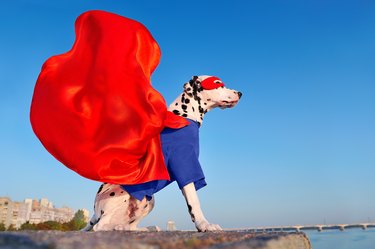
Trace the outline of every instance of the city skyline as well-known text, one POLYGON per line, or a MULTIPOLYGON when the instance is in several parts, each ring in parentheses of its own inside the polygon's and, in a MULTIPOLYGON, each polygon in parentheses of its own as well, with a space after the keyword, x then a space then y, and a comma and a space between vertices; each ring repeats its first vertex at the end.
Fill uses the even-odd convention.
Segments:
MULTIPOLYGON (((375 2, 363 0, 327 1, 278 1, 274 0, 256 1, 196 1, 182 2, 172 1, 76 0, 19 0, 0 2, 0 27, 3 33, 0 43, 0 117, 0 164, 1 168, 0 195, 20 199, 26 196, 46 196, 58 206, 65 204, 75 209, 85 207, 92 213, 96 193, 101 183, 85 179, 65 167, 47 152, 32 131, 29 119, 30 104, 36 80, 44 61, 54 55, 64 53, 70 49, 75 39, 74 21, 82 12, 92 9, 99 9, 116 13, 139 21, 148 28, 160 46, 162 54, 161 61, 152 76, 153 85, 164 97, 168 105, 181 93, 183 84, 194 75, 215 75, 222 79, 228 87, 242 92, 243 96, 235 108, 208 112, 200 130, 200 160, 208 185, 198 192, 203 210, 209 221, 227 228, 293 225, 322 223, 325 219, 329 224, 366 222, 369 218, 375 221, 375 181, 375 76, 373 67, 375 62, 375 2)), ((175 183, 155 195, 156 207, 139 226, 157 225, 164 228, 167 220, 175 221, 177 229, 194 229, 180 190, 175 183)))
MULTIPOLYGON (((46 205, 50 207, 56 207, 52 201, 50 201, 50 198, 44 197, 35 197, 31 198, 29 197, 25 197, 27 198, 22 198, 20 199, 24 201, 27 200, 38 201, 42 203, 44 203, 40 205, 46 205), (47 204, 43 204, 45 203, 49 203, 47 204)), ((12 200, 15 200, 11 197, 13 196, 2 195, 4 196, 0 196, 0 198, 8 198, 12 200)), ((61 204, 63 205, 57 205, 60 207, 69 207, 69 205, 65 204, 61 204)), ((76 210, 88 209, 85 207, 81 207, 83 208, 79 208, 76 210)), ((15 202, 19 202, 21 201, 17 201, 15 202)))
MULTIPOLYGON (((82 210, 86 219, 86 222, 88 222, 90 218, 90 212, 85 208, 80 208, 75 211, 64 204, 62 207, 58 208, 54 206, 52 201, 50 201, 46 198, 33 199, 29 198, 24 198, 23 203, 27 204, 29 203, 33 210, 36 205, 47 208, 52 209, 62 209, 66 213, 63 215, 61 215, 56 218, 50 218, 51 216, 46 215, 43 219, 30 215, 31 217, 23 220, 19 220, 19 216, 17 222, 8 222, 2 217, 3 211, 3 204, 4 200, 9 201, 13 203, 13 210, 15 205, 17 206, 23 202, 19 201, 13 201, 11 197, 5 196, 0 196, 0 224, 4 224, 6 228, 13 224, 13 228, 19 229, 21 225, 28 221, 31 224, 37 224, 43 222, 49 221, 68 222, 74 217, 74 213, 79 210, 82 210)), ((294 230, 299 232, 303 230, 314 230, 318 231, 329 230, 333 230, 335 229, 343 231, 347 229, 358 228, 365 230, 369 228, 375 228, 375 223, 371 222, 371 218, 368 218, 367 222, 361 222, 349 224, 342 223, 334 224, 327 224, 326 219, 322 223, 310 224, 292 224, 284 226, 277 226, 265 227, 267 226, 255 227, 229 228, 228 231, 233 230, 250 229, 256 231, 290 231, 294 230)), ((165 229, 161 227, 162 230, 171 231, 177 230, 175 221, 171 220, 167 220, 165 229)))
MULTIPOLYGON (((68 222, 74 217, 75 211, 71 208, 67 206, 55 207, 52 202, 45 198, 36 199, 26 198, 22 201, 13 201, 10 197, 4 196, 0 196, 0 223, 3 224, 7 228, 12 227, 15 229, 19 229, 21 225, 27 222, 31 224, 38 224, 43 222, 52 221, 60 222, 61 223, 68 222)), ((87 222, 89 219, 89 212, 86 208, 81 208, 77 210, 82 210, 87 222)))

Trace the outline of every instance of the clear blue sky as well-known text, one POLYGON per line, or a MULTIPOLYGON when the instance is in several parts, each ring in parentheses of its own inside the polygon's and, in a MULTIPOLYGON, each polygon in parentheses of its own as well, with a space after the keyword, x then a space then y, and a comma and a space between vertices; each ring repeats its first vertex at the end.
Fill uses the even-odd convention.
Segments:
MULTIPOLYGON (((74 42, 74 21, 79 14, 89 9, 103 9, 138 20, 147 26, 162 48, 162 61, 153 76, 153 83, 169 103, 182 91, 182 85, 193 75, 207 74, 220 76, 229 87, 240 90, 244 95, 237 107, 229 110, 215 110, 207 114, 201 132, 201 162, 209 185, 199 192, 204 211, 208 219, 225 227, 252 227, 256 226, 322 223, 346 223, 375 220, 375 2, 368 0, 337 1, 325 0, 309 1, 291 0, 233 1, 91 0, 2 0, 0 4, 0 102, 0 175, 0 196, 8 196, 15 200, 46 197, 59 206, 65 205, 92 210, 94 197, 99 184, 81 177, 66 168, 49 155, 32 132, 29 120, 29 108, 35 82, 44 61, 50 56, 68 51, 74 42)), ((193 229, 192 223, 177 185, 173 184, 156 195, 156 207, 142 225, 156 224, 164 228, 167 220, 175 220, 178 228, 193 229)))

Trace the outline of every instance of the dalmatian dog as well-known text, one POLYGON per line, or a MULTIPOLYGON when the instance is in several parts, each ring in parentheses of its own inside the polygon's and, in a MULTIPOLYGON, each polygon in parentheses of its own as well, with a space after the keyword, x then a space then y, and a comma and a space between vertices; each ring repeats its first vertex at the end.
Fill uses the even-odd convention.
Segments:
MULTIPOLYGON (((184 149, 180 159, 168 159, 164 153, 165 162, 171 161, 172 166, 167 167, 171 177, 171 182, 166 181, 154 184, 154 191, 147 196, 142 195, 137 196, 138 189, 143 189, 144 185, 137 186, 117 185, 105 183, 100 186, 95 199, 94 214, 90 221, 83 231, 88 231, 92 229, 96 231, 120 230, 141 231, 148 231, 148 228, 138 228, 137 225, 143 218, 151 212, 154 206, 154 198, 153 193, 155 193, 173 181, 176 180, 186 201, 191 218, 198 231, 202 232, 211 231, 221 231, 222 229, 219 225, 208 222, 203 213, 200 206, 200 202, 197 194, 197 190, 206 185, 204 179, 198 160, 198 147, 192 148, 188 147, 188 150, 184 149), (199 173, 192 173, 192 176, 184 176, 195 171, 199 173), (195 169, 189 169, 189 167, 195 167, 195 169), (192 153, 185 152, 192 151, 192 153)), ((202 125, 204 116, 209 111, 216 107, 224 109, 234 107, 238 102, 242 96, 241 92, 226 88, 223 82, 217 77, 203 75, 205 76, 193 76, 191 80, 183 85, 184 90, 169 107, 168 110, 191 121, 190 126, 197 129, 202 125)), ((169 140, 178 140, 177 146, 185 146, 186 143, 197 143, 199 138, 193 134, 186 135, 187 141, 178 137, 169 140)), ((163 140, 163 132, 161 135, 162 145, 168 144, 168 136, 171 131, 167 131, 166 138, 163 140)), ((172 150, 178 158, 178 150, 172 150)), ((175 141, 169 145, 173 146, 175 141)), ((163 146, 163 154, 165 149, 163 146)))

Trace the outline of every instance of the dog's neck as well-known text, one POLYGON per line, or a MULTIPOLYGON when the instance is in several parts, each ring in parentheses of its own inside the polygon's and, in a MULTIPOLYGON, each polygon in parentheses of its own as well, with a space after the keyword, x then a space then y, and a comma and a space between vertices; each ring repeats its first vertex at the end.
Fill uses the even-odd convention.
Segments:
POLYGON ((177 115, 193 120, 199 123, 200 127, 201 126, 203 122, 203 118, 206 112, 210 109, 208 105, 208 103, 204 102, 198 94, 194 96, 185 92, 181 94, 171 103, 168 109, 170 111, 177 115))

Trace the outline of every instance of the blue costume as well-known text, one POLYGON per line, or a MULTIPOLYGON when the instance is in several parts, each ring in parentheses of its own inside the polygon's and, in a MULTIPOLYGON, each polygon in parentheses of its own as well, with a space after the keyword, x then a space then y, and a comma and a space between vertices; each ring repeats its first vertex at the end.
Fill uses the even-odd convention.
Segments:
POLYGON ((199 155, 199 124, 193 120, 187 119, 190 123, 189 125, 179 129, 166 128, 160 133, 164 158, 171 180, 169 181, 163 180, 159 180, 133 185, 121 185, 121 187, 127 191, 130 195, 139 200, 141 200, 145 197, 149 200, 151 199, 153 194, 159 191, 174 181, 176 181, 180 189, 181 189, 188 184, 194 182, 196 190, 198 190, 207 185, 205 181, 205 177, 198 159, 199 155))

